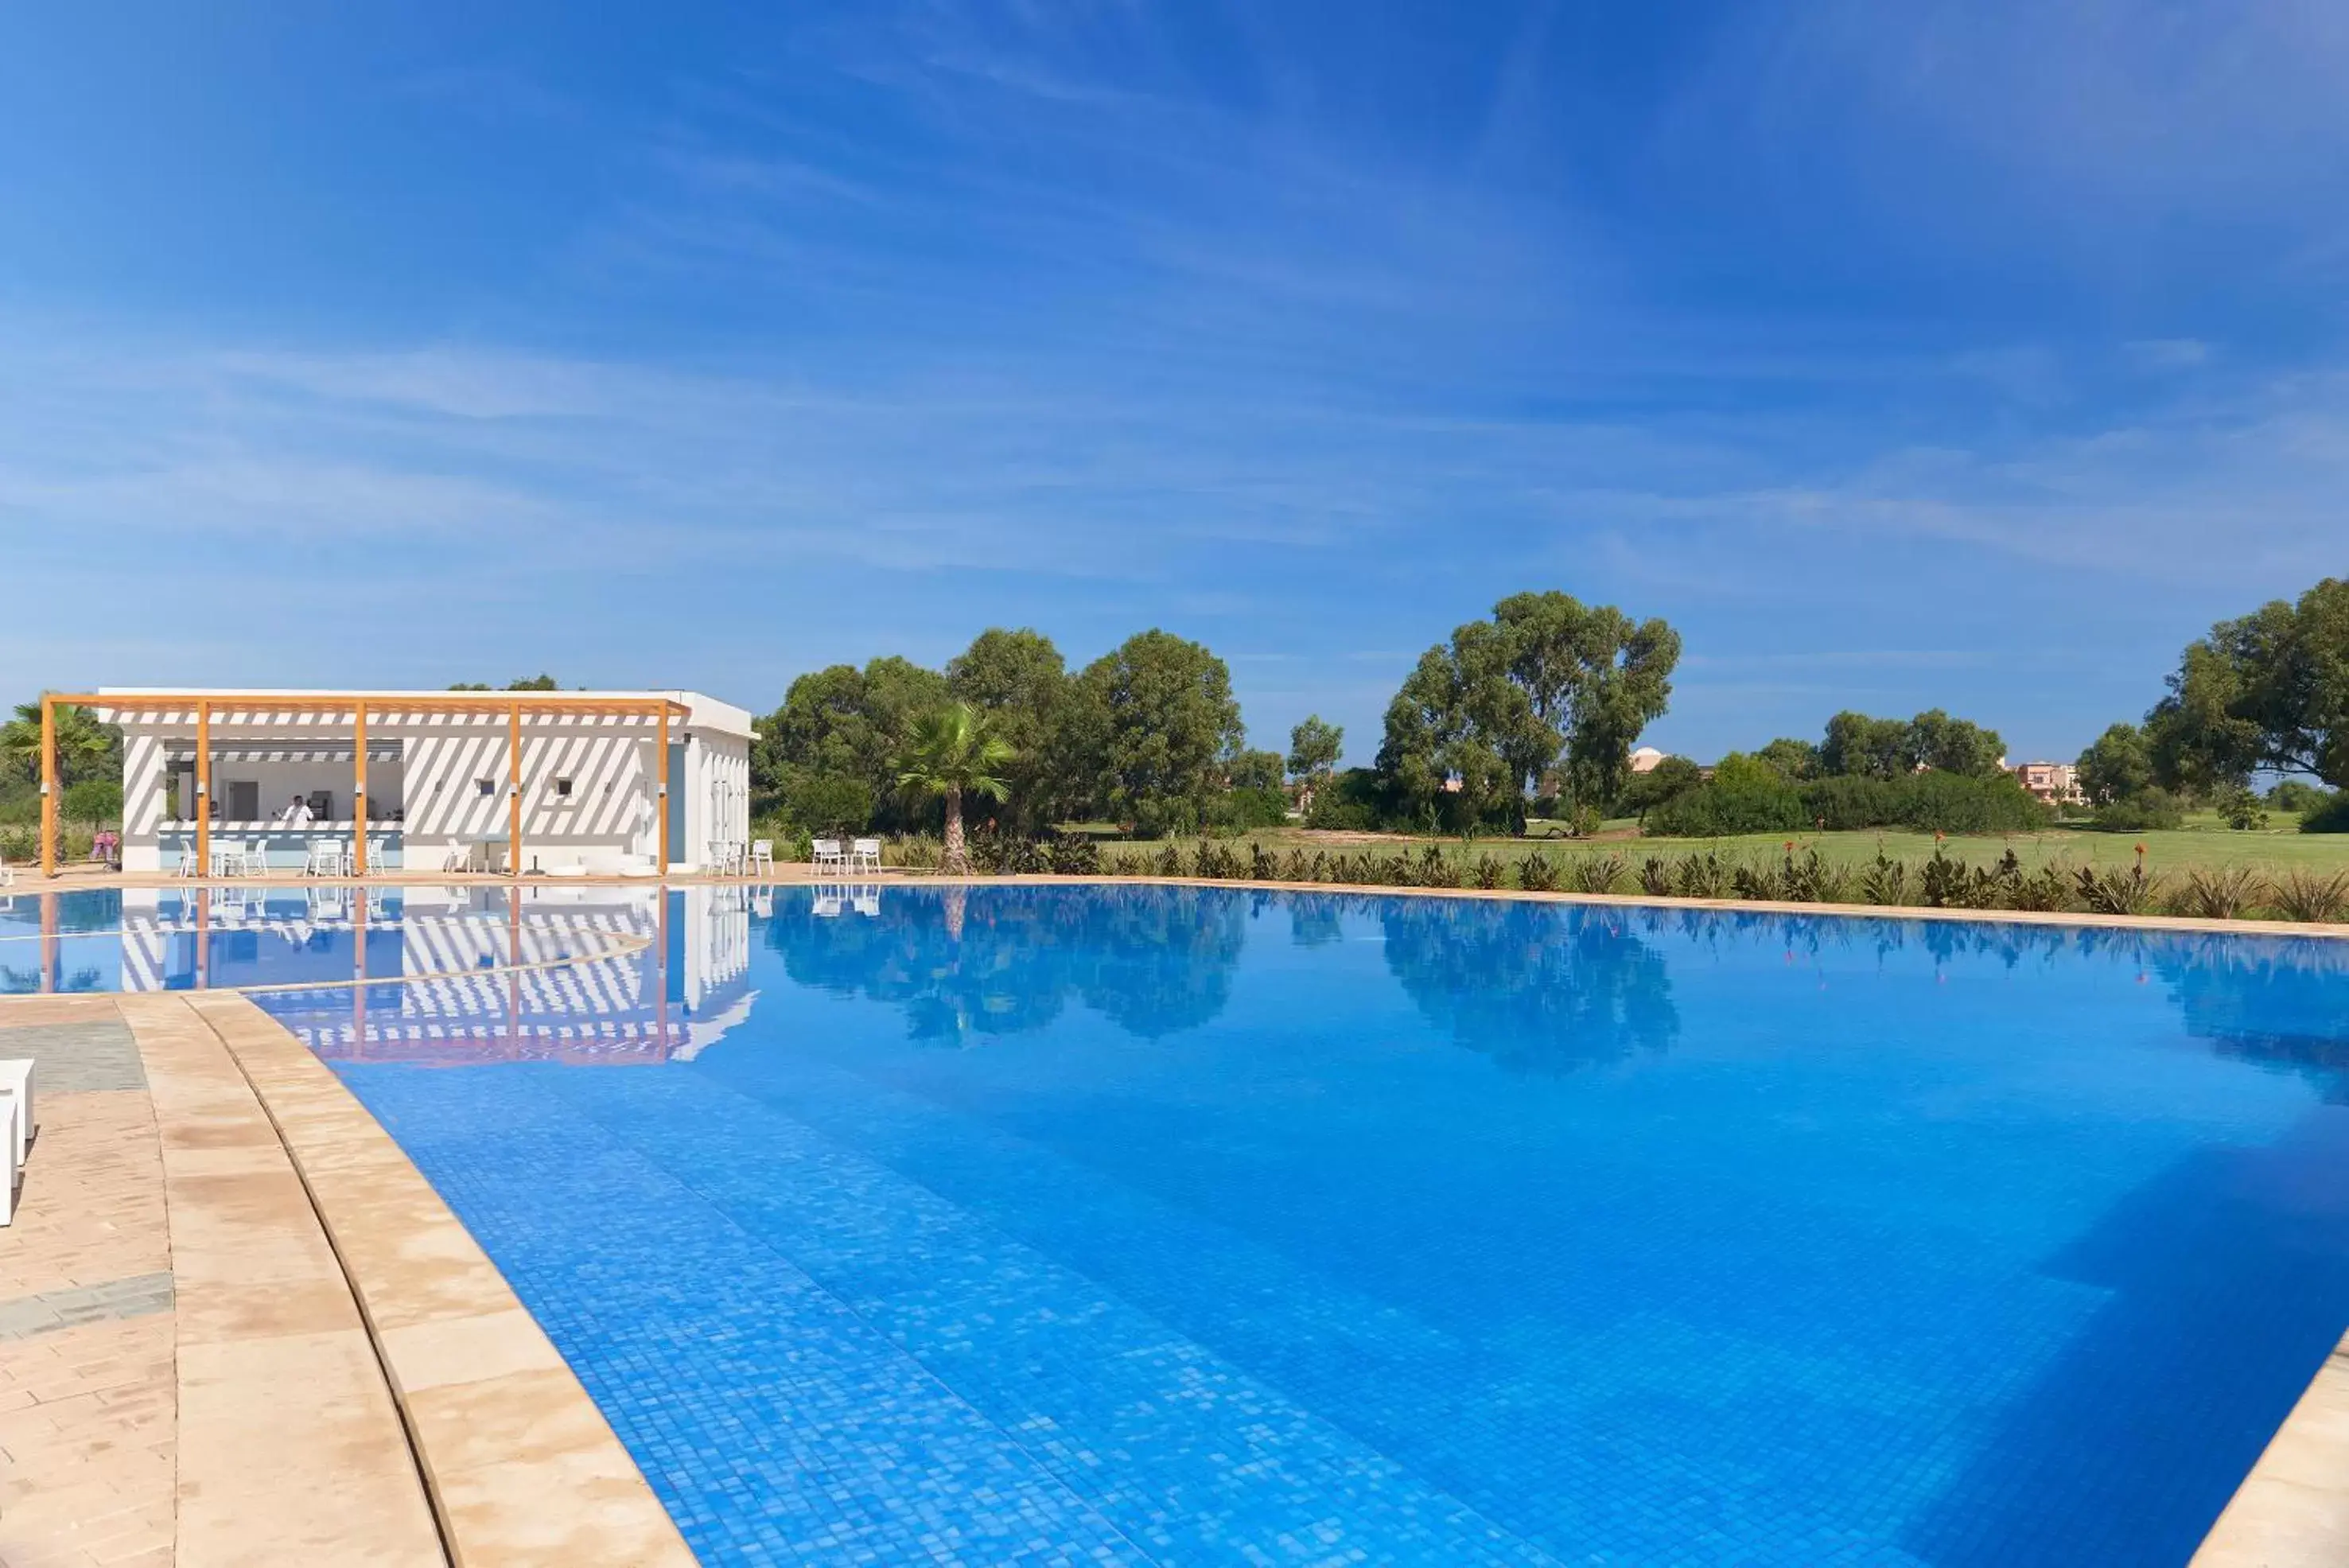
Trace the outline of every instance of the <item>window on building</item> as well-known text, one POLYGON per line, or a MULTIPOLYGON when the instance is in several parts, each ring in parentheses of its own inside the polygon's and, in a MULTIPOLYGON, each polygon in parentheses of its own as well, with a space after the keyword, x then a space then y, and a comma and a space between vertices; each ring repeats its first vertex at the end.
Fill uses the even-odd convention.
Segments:
POLYGON ((494 779, 483 777, 476 780, 477 795, 484 798, 493 796, 497 791, 494 779))
POLYGON ((566 777, 558 777, 553 781, 554 796, 559 799, 569 799, 573 794, 573 781, 566 777))

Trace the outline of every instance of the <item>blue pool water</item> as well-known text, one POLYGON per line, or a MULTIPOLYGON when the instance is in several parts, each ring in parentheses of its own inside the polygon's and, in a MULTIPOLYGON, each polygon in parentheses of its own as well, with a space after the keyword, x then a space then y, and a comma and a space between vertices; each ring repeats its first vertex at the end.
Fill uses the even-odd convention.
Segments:
MULTIPOLYGON (((255 996, 330 1060, 469 1224, 564 1351, 707 1563, 2183 1563, 2349 1319, 2349 944, 1384 897, 987 887, 819 898, 806 890, 508 901, 497 892, 377 903, 367 920, 254 912, 78 906, 88 948, 51 982, 147 983, 254 983, 287 974, 322 989, 255 996), (433 981, 357 996, 347 971, 440 973, 603 937, 641 937, 643 950, 548 975, 433 981)), ((0 988, 29 989, 10 944, 32 928, 0 905, 0 988)))

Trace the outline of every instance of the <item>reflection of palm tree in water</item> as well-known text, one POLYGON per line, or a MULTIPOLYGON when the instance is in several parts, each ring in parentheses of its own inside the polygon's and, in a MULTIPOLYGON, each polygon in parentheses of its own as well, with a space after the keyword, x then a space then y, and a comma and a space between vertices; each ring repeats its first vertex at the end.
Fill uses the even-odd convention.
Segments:
POLYGON ((1666 961, 1635 934, 1616 911, 1534 904, 1390 898, 1378 900, 1388 965, 1425 1017, 1449 1032, 1456 1042, 1518 1071, 1555 1074, 1670 1048, 1680 1029, 1666 961))
POLYGON ((1071 994, 1132 1033, 1149 1038, 1206 1023, 1222 1011, 1246 935, 1246 895, 1210 890, 1149 888, 1097 889, 984 887, 893 892, 877 919, 821 919, 780 909, 767 933, 795 982, 900 1005, 915 1039, 956 1042, 1041 1029, 1058 1018, 1071 994))

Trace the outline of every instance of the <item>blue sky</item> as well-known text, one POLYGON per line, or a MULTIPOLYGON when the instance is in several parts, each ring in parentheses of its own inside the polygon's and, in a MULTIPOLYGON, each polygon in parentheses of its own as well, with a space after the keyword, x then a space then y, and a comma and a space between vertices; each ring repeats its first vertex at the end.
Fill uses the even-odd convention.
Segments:
POLYGON ((1037 625, 1079 663, 1146 625, 1201 639, 1226 656, 1260 744, 1318 709, 1369 759, 1385 701, 1419 651, 1511 590, 1558 587, 1679 626, 1688 649, 1658 743, 1700 755, 1818 730, 1833 710, 1948 708, 1999 727, 2017 755, 2064 755, 2153 701, 2180 644, 2216 619, 2348 568, 2349 7, 2116 0, 1821 0, 1809 5, 1262 5, 1245 0, 859 4, 833 6, 17 6, 0 16, 0 691, 110 682, 427 685, 553 670, 568 684, 695 686, 763 711, 805 669, 892 650, 941 661, 987 624, 1037 625))

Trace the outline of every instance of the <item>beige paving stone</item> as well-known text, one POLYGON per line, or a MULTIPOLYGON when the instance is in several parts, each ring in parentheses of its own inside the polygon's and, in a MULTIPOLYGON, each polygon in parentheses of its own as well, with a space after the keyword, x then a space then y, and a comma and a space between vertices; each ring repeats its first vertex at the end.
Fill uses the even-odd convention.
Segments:
POLYGON ((567 1370, 517 1374, 416 1392, 409 1401, 462 1565, 499 1563, 503 1568, 571 1568, 580 1564, 641 1564, 647 1568, 689 1568, 693 1562, 670 1521, 567 1370), (550 1496, 564 1500, 559 1510, 532 1501, 550 1496))
POLYGON ((303 1563, 397 1564, 437 1568, 444 1562, 436 1530, 372 1349, 363 1331, 356 1327, 323 1334, 279 1335, 179 1346, 181 1460, 178 1493, 178 1555, 181 1568, 303 1563))
POLYGON ((566 1365, 528 1311, 516 1307, 504 1311, 454 1317, 382 1331, 380 1337, 386 1359, 403 1395, 530 1372, 563 1372, 566 1365))

